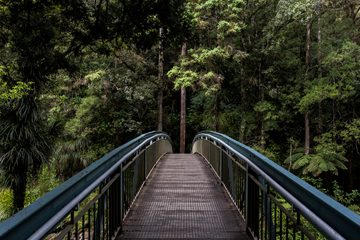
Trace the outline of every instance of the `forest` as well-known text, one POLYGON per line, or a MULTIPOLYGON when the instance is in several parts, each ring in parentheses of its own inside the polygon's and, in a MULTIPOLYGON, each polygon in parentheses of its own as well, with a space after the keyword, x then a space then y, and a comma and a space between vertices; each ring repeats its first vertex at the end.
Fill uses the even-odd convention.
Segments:
POLYGON ((210 130, 222 133, 252 148, 319 189, 359 214, 360 202, 360 181, 358 173, 360 169, 360 61, 360 3, 356 0, 192 0, 188 1, 166 0, 0 0, 0 223, 115 148, 146 132, 160 130, 167 132, 172 139, 175 152, 190 152, 193 137, 201 130, 210 130))

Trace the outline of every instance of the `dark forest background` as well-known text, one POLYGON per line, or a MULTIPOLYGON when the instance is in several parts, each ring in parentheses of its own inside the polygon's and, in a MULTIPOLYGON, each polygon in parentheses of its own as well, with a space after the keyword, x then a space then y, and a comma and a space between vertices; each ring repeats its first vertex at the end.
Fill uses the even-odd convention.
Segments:
POLYGON ((1 95, 0 116, 0 221, 7 218, 112 150, 143 133, 155 130, 163 130, 171 136, 175 151, 180 152, 181 89, 186 92, 186 152, 190 151, 193 137, 201 130, 213 130, 227 135, 253 148, 355 211, 360 210, 358 197, 360 161, 359 149, 360 127, 360 46, 360 3, 354 0, 201 0, 197 1, 159 0, 155 1, 139 0, 1 0, 0 5, 0 91, 1 95))

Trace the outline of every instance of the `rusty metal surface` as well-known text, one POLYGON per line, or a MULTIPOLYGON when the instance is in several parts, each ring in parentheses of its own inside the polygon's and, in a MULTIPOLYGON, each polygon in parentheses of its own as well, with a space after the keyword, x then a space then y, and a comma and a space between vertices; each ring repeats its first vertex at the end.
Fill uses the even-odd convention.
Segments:
POLYGON ((134 204, 129 214, 123 223, 123 232, 115 239, 166 239, 172 238, 177 239, 253 239, 245 232, 245 224, 243 220, 227 194, 221 186, 206 162, 196 155, 190 154, 170 154, 160 161, 158 165, 151 175, 134 204))

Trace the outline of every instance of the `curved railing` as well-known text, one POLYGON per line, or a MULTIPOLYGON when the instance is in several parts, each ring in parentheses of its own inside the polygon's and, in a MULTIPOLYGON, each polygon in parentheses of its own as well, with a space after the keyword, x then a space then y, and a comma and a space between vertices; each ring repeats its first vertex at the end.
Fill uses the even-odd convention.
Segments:
POLYGON ((262 239, 290 239, 302 239, 306 237, 310 239, 316 239, 302 223, 304 218, 323 234, 328 239, 357 239, 360 235, 360 216, 334 200, 283 168, 254 150, 239 142, 225 135, 210 131, 204 131, 197 134, 193 141, 192 153, 199 153, 208 161, 234 201, 245 220, 248 229, 255 238, 262 239), (293 207, 291 211, 286 210, 273 195, 279 195, 293 207))
POLYGON ((171 139, 166 133, 157 131, 144 134, 114 150, 74 176, 4 222, 0 224, 0 239, 43 239, 50 234, 50 238, 60 239, 64 238, 71 239, 73 235, 78 239, 111 239, 115 237, 121 228, 122 221, 130 208, 132 203, 159 159, 166 153, 172 153, 171 139))

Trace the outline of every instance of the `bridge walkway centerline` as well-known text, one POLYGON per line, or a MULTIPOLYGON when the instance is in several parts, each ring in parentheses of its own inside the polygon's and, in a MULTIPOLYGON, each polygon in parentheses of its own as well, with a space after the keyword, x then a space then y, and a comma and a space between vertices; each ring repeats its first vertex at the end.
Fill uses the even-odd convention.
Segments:
POLYGON ((169 154, 160 160, 157 166, 146 181, 146 186, 141 190, 130 211, 123 223, 123 232, 115 239, 172 239, 177 239, 181 238, 186 239, 253 239, 247 234, 245 223, 229 196, 221 186, 219 180, 214 174, 208 164, 200 156, 193 154, 169 154))

